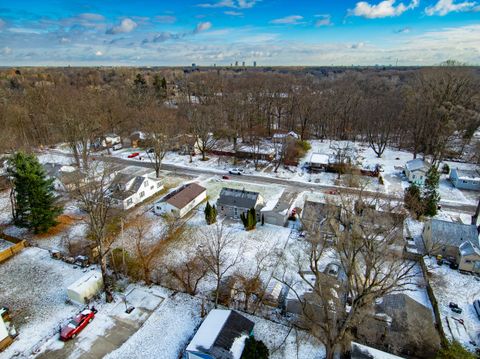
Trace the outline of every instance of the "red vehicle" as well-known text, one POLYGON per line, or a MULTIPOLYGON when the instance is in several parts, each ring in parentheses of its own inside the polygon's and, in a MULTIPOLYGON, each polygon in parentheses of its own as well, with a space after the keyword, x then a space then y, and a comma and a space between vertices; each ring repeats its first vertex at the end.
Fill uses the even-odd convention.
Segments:
POLYGON ((95 308, 90 309, 86 309, 70 320, 70 322, 60 330, 60 339, 64 341, 75 338, 94 318, 97 311, 95 308))
POLYGON ((128 155, 128 158, 134 158, 140 155, 140 153, 138 152, 133 152, 135 153, 130 153, 132 154, 128 155))
POLYGON ((222 178, 222 179, 226 180, 230 180, 231 178, 231 177, 227 175, 223 175, 222 178))

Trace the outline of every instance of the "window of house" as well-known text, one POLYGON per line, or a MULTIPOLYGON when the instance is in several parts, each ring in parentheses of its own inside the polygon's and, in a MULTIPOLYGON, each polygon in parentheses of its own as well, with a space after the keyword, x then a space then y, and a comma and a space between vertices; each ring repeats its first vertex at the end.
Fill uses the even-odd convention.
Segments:
POLYGON ((464 261, 469 264, 469 263, 473 263, 471 262, 473 261, 469 260, 464 261))
POLYGON ((129 198, 127 201, 127 205, 131 205, 133 202, 132 198, 129 198))
POLYGON ((145 192, 143 190, 140 194, 140 196, 141 198, 145 196, 145 192))
POLYGON ((147 187, 148 185, 148 181, 145 181, 144 183, 144 187, 147 187))
POLYGON ((416 177, 416 175, 413 175, 413 179, 417 178, 416 177))
POLYGON ((238 208, 234 207, 234 215, 237 216, 238 214, 238 208))
POLYGON ((157 188, 160 188, 161 186, 161 182, 158 182, 157 184, 157 188))

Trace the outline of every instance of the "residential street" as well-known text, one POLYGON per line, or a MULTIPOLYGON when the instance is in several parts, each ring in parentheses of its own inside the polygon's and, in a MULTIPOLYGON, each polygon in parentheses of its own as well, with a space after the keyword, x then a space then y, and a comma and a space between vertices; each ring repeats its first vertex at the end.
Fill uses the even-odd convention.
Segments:
MULTIPOLYGON (((248 182, 258 184, 274 184, 281 185, 293 190, 307 190, 325 192, 332 191, 340 189, 347 193, 358 193, 359 189, 342 187, 331 185, 327 185, 319 183, 313 183, 255 175, 248 174, 237 177, 244 182, 248 182)), ((162 170, 166 171, 170 171, 176 174, 191 176, 206 175, 221 175, 228 174, 224 171, 213 169, 187 167, 182 165, 166 164, 162 164, 162 170)), ((90 156, 94 159, 116 164, 128 166, 136 166, 140 167, 153 168, 153 164, 147 160, 143 161, 129 160, 116 157, 100 155, 101 156, 90 156)), ((441 201, 440 202, 442 208, 473 214, 477 206, 463 203, 457 203, 450 201, 441 201)), ((403 201, 403 198, 394 195, 377 192, 363 190, 363 193, 368 196, 377 196, 381 198, 397 201, 403 201)), ((73 155, 51 149, 51 154, 73 157, 73 155)))

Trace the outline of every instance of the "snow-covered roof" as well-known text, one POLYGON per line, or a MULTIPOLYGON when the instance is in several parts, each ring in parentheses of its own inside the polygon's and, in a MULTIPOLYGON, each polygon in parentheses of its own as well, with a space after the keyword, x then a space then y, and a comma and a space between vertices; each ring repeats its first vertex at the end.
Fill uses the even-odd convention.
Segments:
POLYGON ((471 242, 469 241, 461 244, 459 247, 460 254, 463 256, 467 256, 475 254, 479 256, 480 256, 480 249, 475 245, 471 242))
POLYGON ((372 348, 355 342, 351 342, 351 359, 403 359, 401 357, 372 348))
POLYGON ((410 172, 420 170, 427 170, 430 166, 428 163, 421 159, 417 158, 418 159, 414 159, 407 162, 405 166, 410 172))
POLYGON ((214 309, 207 316, 186 349, 187 352, 214 353, 217 351, 222 352, 226 351, 231 353, 231 359, 240 359, 244 346, 245 340, 251 333, 253 329, 254 323, 236 312, 231 310, 214 309))
POLYGON ((479 180, 480 182, 480 173, 477 169, 471 170, 457 169, 452 169, 452 175, 455 171, 459 179, 468 180, 479 180))

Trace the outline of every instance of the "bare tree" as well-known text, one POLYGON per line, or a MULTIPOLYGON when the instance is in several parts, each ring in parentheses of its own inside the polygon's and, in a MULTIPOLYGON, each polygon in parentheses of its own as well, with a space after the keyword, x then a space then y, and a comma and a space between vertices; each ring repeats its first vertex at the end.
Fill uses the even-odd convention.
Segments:
POLYGON ((113 219, 111 215, 112 201, 109 186, 112 179, 113 169, 109 167, 104 163, 90 163, 87 168, 84 166, 82 170, 83 175, 79 176, 71 192, 71 196, 80 203, 80 207, 87 215, 87 221, 89 229, 89 236, 94 242, 98 250, 98 263, 101 269, 107 301, 112 301, 111 285, 112 287, 111 279, 107 267, 107 258, 116 237, 109 228, 113 223, 113 219))
POLYGON ((223 223, 218 223, 208 227, 200 232, 200 242, 198 246, 198 255, 204 262, 216 281, 215 298, 215 307, 218 307, 219 290, 222 279, 227 272, 236 265, 243 252, 242 249, 235 250, 234 253, 230 253, 234 244, 234 238, 223 223))
POLYGON ((167 272, 174 280, 174 281, 178 282, 185 292, 191 295, 196 295, 198 291, 198 286, 208 273, 209 269, 204 260, 198 256, 194 256, 194 257, 181 264, 167 267, 167 272))
POLYGON ((385 204, 384 212, 379 212, 375 209, 380 203, 378 199, 364 198, 361 194, 354 198, 341 195, 340 204, 341 214, 326 219, 337 228, 335 237, 332 242, 330 233, 323 232, 320 227, 308 227, 309 232, 305 249, 297 256, 298 275, 308 294, 300 294, 291 280, 282 279, 296 295, 301 305, 301 313, 297 325, 308 330, 326 346, 326 359, 332 359, 344 340, 348 339, 350 332, 372 308, 376 300, 386 295, 405 290, 416 275, 414 262, 407 262, 394 250, 394 246, 401 238, 402 215, 392 215, 387 211, 392 209, 389 204, 385 204), (330 276, 325 270, 324 257, 327 252, 334 253, 344 275, 344 280, 330 276))

